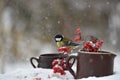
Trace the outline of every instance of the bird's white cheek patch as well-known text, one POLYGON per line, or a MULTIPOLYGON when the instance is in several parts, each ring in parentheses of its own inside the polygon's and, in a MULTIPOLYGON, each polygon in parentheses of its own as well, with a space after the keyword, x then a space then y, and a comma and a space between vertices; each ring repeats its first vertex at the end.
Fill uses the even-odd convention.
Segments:
POLYGON ((60 41, 62 39, 60 38, 56 38, 56 41, 60 41))

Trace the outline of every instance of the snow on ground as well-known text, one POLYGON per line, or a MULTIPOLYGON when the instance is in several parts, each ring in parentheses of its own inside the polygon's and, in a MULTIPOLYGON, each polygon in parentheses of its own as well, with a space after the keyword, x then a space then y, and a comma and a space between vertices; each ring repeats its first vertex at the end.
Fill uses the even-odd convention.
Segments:
MULTIPOLYGON (((52 70, 51 69, 47 69, 37 68, 35 69, 31 67, 26 67, 22 68, 24 67, 19 67, 17 70, 13 68, 14 71, 10 71, 4 74, 0 74, 0 80, 36 80, 33 78, 41 78, 41 80, 74 80, 73 76, 67 71, 65 72, 68 73, 64 76, 60 76, 59 74, 53 74, 52 70)), ((120 55, 117 55, 116 59, 115 57, 114 70, 114 74, 109 76, 99 77, 95 77, 83 78, 79 80, 120 80, 120 55)))

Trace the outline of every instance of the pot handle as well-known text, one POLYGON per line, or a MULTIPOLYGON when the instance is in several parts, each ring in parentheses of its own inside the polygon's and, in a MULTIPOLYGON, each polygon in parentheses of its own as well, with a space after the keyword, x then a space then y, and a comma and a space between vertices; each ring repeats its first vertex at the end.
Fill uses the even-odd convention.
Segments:
POLYGON ((36 68, 38 67, 34 65, 33 60, 36 60, 38 62, 39 59, 35 58, 36 57, 31 57, 30 59, 31 65, 35 68, 36 68))
MULTIPOLYGON (((76 78, 76 74, 72 68, 69 64, 69 61, 72 59, 76 60, 77 58, 77 56, 68 56, 66 60, 66 63, 68 71, 72 74, 74 78, 76 78)), ((73 62, 73 64, 74 64, 74 63, 73 62)))

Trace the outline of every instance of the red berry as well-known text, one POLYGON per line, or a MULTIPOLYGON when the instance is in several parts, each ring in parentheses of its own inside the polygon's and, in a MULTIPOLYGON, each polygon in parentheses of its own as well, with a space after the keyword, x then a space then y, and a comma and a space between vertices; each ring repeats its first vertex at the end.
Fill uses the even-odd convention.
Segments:
POLYGON ((62 66, 65 71, 67 68, 66 64, 65 64, 62 66))
POLYGON ((66 74, 64 70, 62 72, 61 70, 61 75, 65 75, 66 74))
POLYGON ((64 52, 68 53, 69 52, 69 48, 67 47, 60 47, 59 49, 58 47, 58 52, 64 52))
POLYGON ((59 72, 60 72, 60 66, 58 65, 56 65, 53 67, 54 73, 59 72))
POLYGON ((99 49, 102 45, 103 44, 103 40, 99 40, 101 41, 97 41, 96 44, 95 48, 96 48, 98 52, 99 49))
POLYGON ((77 31, 77 34, 81 34, 81 31, 79 27, 76 31, 77 31))
POLYGON ((75 36, 74 40, 77 42, 82 40, 81 39, 80 36, 75 36))
POLYGON ((52 66, 56 65, 56 64, 60 63, 60 60, 58 59, 56 59, 52 61, 52 66))
POLYGON ((59 65, 55 65, 53 68, 54 71, 52 72, 56 73, 60 73, 61 75, 65 75, 66 74, 62 67, 59 65))
POLYGON ((90 42, 88 41, 84 44, 83 49, 88 51, 90 47, 90 42))
POLYGON ((62 59, 64 60, 61 60, 60 64, 61 62, 61 65, 64 65, 66 62, 66 60, 62 59))
POLYGON ((32 80, 41 80, 41 78, 35 78, 32 80))
POLYGON ((93 52, 96 45, 94 45, 96 44, 91 41, 88 41, 84 44, 83 49, 90 52, 93 52))

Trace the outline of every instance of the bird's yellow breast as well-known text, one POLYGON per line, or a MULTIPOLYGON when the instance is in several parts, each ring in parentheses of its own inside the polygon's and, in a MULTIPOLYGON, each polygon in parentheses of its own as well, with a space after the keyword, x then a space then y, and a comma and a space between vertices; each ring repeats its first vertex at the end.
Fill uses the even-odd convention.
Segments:
POLYGON ((64 44, 61 40, 60 42, 57 42, 57 46, 60 47, 64 46, 64 44))

